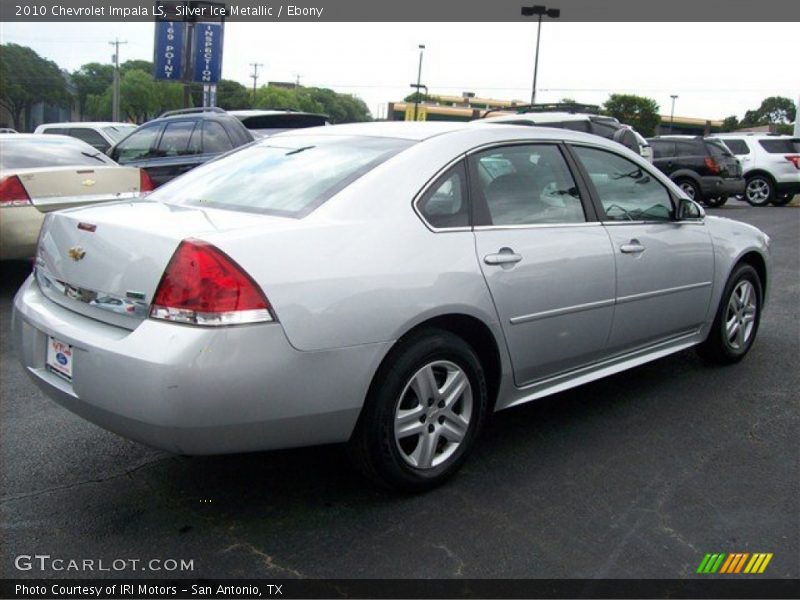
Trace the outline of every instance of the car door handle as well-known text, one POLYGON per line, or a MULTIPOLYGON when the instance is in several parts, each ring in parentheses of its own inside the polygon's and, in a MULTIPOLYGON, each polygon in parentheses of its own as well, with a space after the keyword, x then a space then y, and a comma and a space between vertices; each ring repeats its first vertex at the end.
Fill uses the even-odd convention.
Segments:
POLYGON ((620 252, 628 254, 637 254, 642 252, 646 249, 638 240, 632 240, 628 244, 623 244, 620 248, 620 252))
POLYGON ((484 257, 484 262, 488 265, 505 265, 517 263, 522 260, 522 256, 513 252, 513 250, 506 248, 502 248, 498 253, 488 254, 484 257))

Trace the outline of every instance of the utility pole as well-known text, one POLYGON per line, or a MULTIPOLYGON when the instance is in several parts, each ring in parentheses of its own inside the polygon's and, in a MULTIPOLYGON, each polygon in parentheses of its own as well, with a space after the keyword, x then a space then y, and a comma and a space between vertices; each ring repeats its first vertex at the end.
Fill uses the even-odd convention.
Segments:
POLYGON ((303 74, 295 74, 295 88, 299 88, 300 86, 300 82, 302 75, 303 74))
POLYGON ((672 102, 671 102, 670 125, 670 134, 674 134, 674 112, 675 100, 680 97, 677 95, 671 95, 672 102))
POLYGON ((259 76, 258 72, 259 68, 264 66, 263 63, 250 63, 250 65, 253 69, 253 72, 250 77, 253 79, 253 105, 255 106, 256 97, 257 81, 259 76))
MULTIPOLYGON (((421 80, 421 74, 423 59, 423 55, 425 48, 425 44, 419 44, 418 47, 420 51, 419 55, 418 76, 416 86, 416 93, 414 105, 414 121, 417 121, 418 117, 418 111, 420 88, 422 87, 421 80)), ((426 90, 427 93, 427 87, 426 90)))
POLYGON ((112 58, 114 65, 114 73, 112 93, 113 94, 112 105, 112 120, 119 123, 120 119, 119 111, 120 105, 120 86, 119 63, 119 46, 122 44, 127 44, 127 41, 119 41, 117 37, 114 41, 110 41, 109 44, 115 46, 115 52, 112 58))

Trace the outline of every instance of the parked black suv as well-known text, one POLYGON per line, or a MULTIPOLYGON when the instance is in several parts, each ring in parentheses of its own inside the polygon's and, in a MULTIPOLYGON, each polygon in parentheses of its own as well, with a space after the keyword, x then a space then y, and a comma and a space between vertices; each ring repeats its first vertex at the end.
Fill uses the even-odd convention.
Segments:
POLYGON ((238 119, 219 108, 193 108, 167 112, 141 126, 110 149, 107 154, 119 164, 134 166, 145 169, 156 187, 193 168, 221 154, 253 141, 253 135, 238 119))
POLYGON ((741 166, 737 158, 718 140, 694 136, 661 136, 648 139, 654 154, 654 165, 671 178, 684 192, 690 198, 714 207, 723 205, 730 196, 742 194, 745 186, 741 166))

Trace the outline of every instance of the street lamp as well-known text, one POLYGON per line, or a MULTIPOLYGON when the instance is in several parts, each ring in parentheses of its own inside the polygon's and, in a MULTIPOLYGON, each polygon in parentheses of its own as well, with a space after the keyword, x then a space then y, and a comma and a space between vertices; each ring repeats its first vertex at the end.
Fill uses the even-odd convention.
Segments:
POLYGON ((425 44, 419 44, 418 47, 420 51, 419 58, 418 73, 417 84, 411 84, 411 88, 412 87, 416 88, 415 100, 414 105, 414 121, 416 121, 418 116, 418 106, 419 102, 420 90, 424 86, 427 94, 427 87, 421 84, 421 72, 423 59, 423 55, 425 47, 425 44))
POLYGON ((524 16, 538 16, 538 21, 537 38, 534 70, 532 91, 531 100, 531 105, 535 104, 537 77, 538 66, 539 46, 541 31, 542 17, 547 16, 553 19, 559 18, 560 14, 560 9, 549 9, 542 5, 535 5, 530 7, 524 6, 521 7, 521 14, 524 16))
POLYGON ((672 103, 671 103, 670 126, 670 134, 674 133, 674 112, 675 100, 680 96, 676 95, 671 95, 672 103))

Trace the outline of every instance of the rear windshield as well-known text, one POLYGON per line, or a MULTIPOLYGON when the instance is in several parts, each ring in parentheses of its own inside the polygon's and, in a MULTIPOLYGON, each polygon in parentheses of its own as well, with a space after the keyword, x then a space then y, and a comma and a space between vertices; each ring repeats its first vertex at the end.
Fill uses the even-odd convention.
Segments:
POLYGON ((0 169, 14 169, 65 166, 95 166, 115 163, 101 152, 91 146, 73 138, 59 138, 49 136, 36 136, 37 139, 26 138, 22 139, 3 139, 0 143, 0 169))
POLYGON ((759 144, 769 153, 777 154, 790 153, 796 153, 800 152, 800 138, 784 138, 780 139, 769 139, 759 140, 759 144))
POLYGON ((284 129, 303 128, 326 125, 327 121, 327 117, 323 115, 303 114, 290 114, 260 115, 238 117, 248 129, 284 129))
POLYGON ((103 127, 103 130, 114 143, 118 142, 134 130, 136 129, 136 125, 121 125, 119 126, 109 126, 103 127))
POLYGON ((172 203, 214 207, 302 218, 354 181, 400 151, 410 146, 413 142, 401 139, 346 136, 277 136, 252 145, 198 168, 151 194, 150 198, 172 203))

